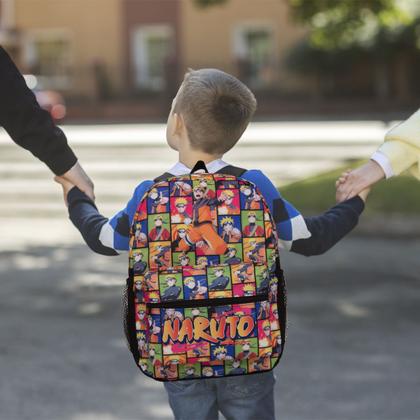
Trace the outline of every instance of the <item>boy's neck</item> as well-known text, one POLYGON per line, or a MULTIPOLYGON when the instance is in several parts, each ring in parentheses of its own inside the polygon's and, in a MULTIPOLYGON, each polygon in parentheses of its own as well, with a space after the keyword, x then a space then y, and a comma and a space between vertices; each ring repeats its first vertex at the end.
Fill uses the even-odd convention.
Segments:
POLYGON ((179 162, 185 165, 189 168, 193 168, 196 163, 201 160, 206 164, 215 160, 222 158, 224 154, 210 154, 197 150, 193 150, 189 148, 186 150, 179 150, 179 162))

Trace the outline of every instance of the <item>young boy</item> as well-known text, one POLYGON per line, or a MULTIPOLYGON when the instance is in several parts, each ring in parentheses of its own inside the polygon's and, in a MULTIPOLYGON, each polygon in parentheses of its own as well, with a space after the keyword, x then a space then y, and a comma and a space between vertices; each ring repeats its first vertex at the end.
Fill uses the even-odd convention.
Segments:
POLYGON ((408 170, 414 176, 420 180, 420 110, 417 110, 414 114, 405 121, 391 129, 385 136, 385 141, 372 156, 368 162, 355 170, 345 172, 337 182, 337 200, 340 201, 356 196, 362 190, 371 186, 384 178, 388 179, 408 170))
MULTIPOLYGON (((188 173, 198 160, 204 161, 210 173, 221 172, 228 169, 229 165, 222 160, 223 155, 235 145, 247 127, 256 109, 256 100, 251 91, 235 77, 215 69, 200 69, 187 72, 174 100, 168 117, 166 135, 169 146, 179 152, 179 161, 165 175, 171 174, 177 176, 188 173)), ((259 375, 169 382, 164 383, 176 419, 217 419, 219 410, 226 418, 239 420, 253 419, 274 420, 274 374, 270 371, 259 375)), ((241 177, 256 184, 269 206, 277 226, 280 239, 280 246, 284 249, 308 256, 324 253, 354 228, 363 209, 367 192, 339 204, 317 217, 303 218, 295 208, 282 198, 276 188, 261 171, 255 169, 244 172, 241 177)), ((92 200, 78 189, 61 178, 56 177, 56 181, 62 184, 69 211, 70 218, 92 250, 103 255, 117 255, 119 251, 128 250, 129 229, 137 206, 146 190, 154 184, 150 179, 140 183, 126 207, 110 219, 101 216, 92 200)), ((210 369, 202 374, 211 377, 214 372, 210 369)), ((198 186, 204 190, 205 186, 198 186)))

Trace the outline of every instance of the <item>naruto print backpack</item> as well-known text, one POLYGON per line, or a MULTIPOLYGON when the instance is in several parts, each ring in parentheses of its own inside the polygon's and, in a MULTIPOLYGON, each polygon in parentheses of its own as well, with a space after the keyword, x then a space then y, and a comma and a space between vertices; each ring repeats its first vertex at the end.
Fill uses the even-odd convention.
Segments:
POLYGON ((285 284, 279 260, 276 227, 269 209, 263 197, 254 184, 239 177, 245 170, 229 166, 214 174, 195 172, 205 164, 200 161, 190 175, 161 177, 144 195, 138 206, 130 229, 129 272, 126 293, 125 328, 128 344, 136 363, 145 374, 157 380, 164 381, 244 375, 267 371, 274 368, 281 356, 285 340, 286 308, 285 284))

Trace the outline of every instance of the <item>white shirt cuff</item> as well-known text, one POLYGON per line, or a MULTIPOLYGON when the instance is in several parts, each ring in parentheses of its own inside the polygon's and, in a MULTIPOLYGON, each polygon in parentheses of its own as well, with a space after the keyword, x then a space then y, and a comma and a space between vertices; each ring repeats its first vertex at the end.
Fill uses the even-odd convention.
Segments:
POLYGON ((388 158, 385 154, 380 151, 376 151, 371 157, 371 160, 374 160, 383 170, 387 179, 392 177, 394 174, 391 164, 388 158))

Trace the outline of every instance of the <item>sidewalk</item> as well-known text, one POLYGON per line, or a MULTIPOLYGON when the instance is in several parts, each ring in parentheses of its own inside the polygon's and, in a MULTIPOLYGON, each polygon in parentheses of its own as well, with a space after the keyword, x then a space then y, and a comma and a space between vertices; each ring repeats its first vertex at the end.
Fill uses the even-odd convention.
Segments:
MULTIPOLYGON (((394 123, 388 124, 375 120, 371 121, 337 121, 329 122, 323 121, 257 122, 251 123, 241 139, 240 144, 249 145, 296 144, 347 144, 377 144, 381 142, 384 134, 394 123)), ((97 125, 66 125, 62 127, 71 145, 108 145, 112 144, 121 146, 130 145, 166 145, 165 134, 166 124, 99 124, 97 125)), ((9 143, 10 141, 5 132, 0 129, 0 145, 9 143)))
MULTIPOLYGON (((236 147, 225 155, 226 161, 241 167, 261 169, 278 186, 333 169, 350 161, 368 158, 380 142, 387 127, 381 121, 295 122, 261 122, 252 124, 236 147)), ((177 160, 177 154, 167 147, 165 139, 165 126, 161 124, 119 124, 113 125, 70 125, 63 127, 73 148, 83 166, 94 182, 100 208, 105 214, 110 215, 122 208, 140 180, 153 178, 168 170, 177 160)), ((27 213, 34 217, 49 217, 53 218, 66 216, 62 209, 59 188, 53 183, 51 174, 46 167, 28 152, 16 146, 4 132, 0 136, 0 217, 26 217, 27 213)))

